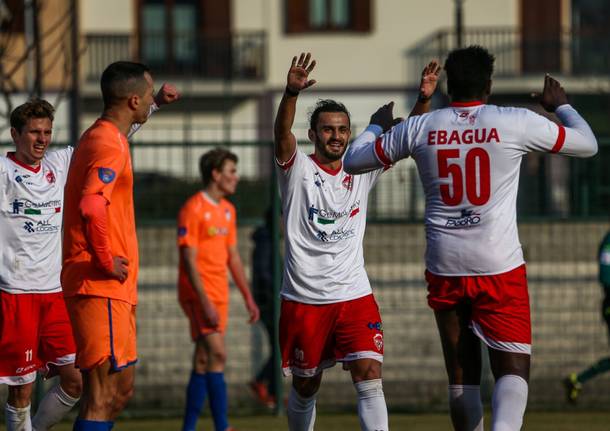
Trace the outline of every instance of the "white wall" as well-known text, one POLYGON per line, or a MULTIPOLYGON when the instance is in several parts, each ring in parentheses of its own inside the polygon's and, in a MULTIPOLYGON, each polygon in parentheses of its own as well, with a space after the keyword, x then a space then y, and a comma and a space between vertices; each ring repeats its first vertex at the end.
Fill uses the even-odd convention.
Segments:
MULTIPOLYGON (((292 56, 303 51, 311 51, 318 62, 314 75, 321 87, 348 87, 352 86, 387 87, 404 85, 406 70, 405 50, 437 30, 452 26, 454 18, 454 0, 430 0, 426 2, 411 0, 373 0, 372 32, 363 34, 353 33, 347 34, 311 33, 292 35, 284 34, 284 0, 234 0, 234 30, 264 29, 268 32, 269 84, 274 87, 282 87, 292 56)), ((515 26, 518 22, 518 0, 464 0, 464 26, 515 26)))
POLYGON ((134 16, 135 8, 132 0, 81 0, 79 5, 80 7, 80 27, 83 34, 94 32, 113 33, 131 33, 135 30, 136 17, 134 16))

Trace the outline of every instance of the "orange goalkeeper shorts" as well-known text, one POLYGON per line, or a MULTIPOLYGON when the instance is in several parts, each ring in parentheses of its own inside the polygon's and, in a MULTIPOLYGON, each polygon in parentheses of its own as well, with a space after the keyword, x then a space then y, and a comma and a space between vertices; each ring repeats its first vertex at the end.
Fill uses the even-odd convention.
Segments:
POLYGON ((120 300, 94 296, 76 295, 65 299, 73 330, 76 347, 76 358, 75 365, 82 370, 88 370, 99 366, 109 359, 112 369, 116 371, 134 364, 137 360, 136 341, 136 306, 120 300))

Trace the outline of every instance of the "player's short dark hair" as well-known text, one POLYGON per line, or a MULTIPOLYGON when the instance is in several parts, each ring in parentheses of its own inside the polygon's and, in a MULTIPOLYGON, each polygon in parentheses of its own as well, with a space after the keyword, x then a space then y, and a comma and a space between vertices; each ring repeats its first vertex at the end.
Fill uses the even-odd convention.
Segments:
POLYGON ((444 64, 444 69, 447 74, 447 82, 448 90, 453 99, 470 99, 483 96, 493 73, 493 69, 495 58, 487 49, 477 45, 473 45, 466 48, 462 48, 456 49, 450 52, 444 64))
POLYGON ((340 112, 345 113, 348 119, 348 125, 352 126, 351 125, 351 118, 350 114, 345 105, 341 103, 331 99, 320 99, 316 104, 311 111, 309 115, 310 128, 315 131, 320 113, 325 112, 340 112))
POLYGON ((225 161, 230 160, 237 164, 238 160, 238 156, 226 149, 222 148, 216 148, 203 154, 200 159, 199 165, 201 176, 204 187, 208 186, 212 179, 212 174, 213 170, 221 171, 225 161))
POLYGON ((47 118, 51 120, 51 123, 54 119, 54 108, 50 103, 42 99, 32 99, 14 109, 10 116, 10 124, 12 128, 16 129, 18 133, 21 133, 22 129, 30 119, 34 119, 47 118))
POLYGON ((151 70, 144 64, 126 61, 119 61, 113 63, 106 67, 101 77, 101 89, 105 108, 111 107, 118 102, 127 98, 134 93, 143 94, 146 87, 145 73, 151 70))

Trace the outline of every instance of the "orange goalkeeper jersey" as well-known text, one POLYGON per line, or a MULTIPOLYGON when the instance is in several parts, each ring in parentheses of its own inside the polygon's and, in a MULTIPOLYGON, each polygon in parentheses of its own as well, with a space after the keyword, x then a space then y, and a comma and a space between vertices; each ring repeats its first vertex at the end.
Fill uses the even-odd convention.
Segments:
MULTIPOLYGON (((207 296, 212 301, 218 303, 227 303, 229 298, 228 293, 228 276, 227 271, 229 255, 229 247, 237 244, 236 229, 236 218, 234 206, 223 198, 217 204, 203 192, 199 192, 187 200, 180 212, 178 218, 178 247, 191 247, 197 249, 197 269, 207 296)), ((180 262, 178 288, 180 301, 198 300, 198 296, 190 282, 182 258, 180 262)))
POLYGON ((127 138, 122 134, 114 124, 106 120, 98 119, 83 135, 72 158, 65 189, 65 196, 62 283, 63 291, 66 297, 82 294, 121 300, 135 305, 137 301, 138 246, 135 225, 133 196, 133 173, 127 138), (85 233, 85 225, 79 209, 81 198, 89 194, 101 194, 107 201, 108 234, 112 256, 124 256, 128 261, 128 277, 123 283, 111 278, 97 266, 85 233))

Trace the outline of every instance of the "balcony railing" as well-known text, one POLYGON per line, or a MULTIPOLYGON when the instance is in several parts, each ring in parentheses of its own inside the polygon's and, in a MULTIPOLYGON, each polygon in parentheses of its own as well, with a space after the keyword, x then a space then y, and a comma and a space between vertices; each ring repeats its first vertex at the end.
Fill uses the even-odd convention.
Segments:
POLYGON ((206 80, 232 80, 255 81, 265 80, 266 74, 267 52, 266 34, 262 32, 246 32, 222 36, 197 36, 190 34, 177 34, 169 38, 165 35, 147 34, 138 38, 127 34, 86 34, 87 49, 83 61, 85 69, 85 76, 88 81, 97 82, 106 66, 114 61, 123 60, 139 61, 145 63, 157 74, 180 77, 189 77, 206 80))
MULTIPOLYGON (((610 70, 610 37, 565 31, 556 37, 532 40, 523 38, 521 29, 512 27, 466 28, 463 33, 463 46, 478 45, 486 47, 496 58, 494 76, 499 77, 519 77, 542 72, 557 73, 565 75, 581 76, 602 75, 607 76, 610 70)), ((450 50, 456 48, 457 37, 454 29, 443 29, 432 34, 419 42, 406 52, 408 79, 409 84, 417 84, 421 71, 430 60, 435 58, 443 62, 450 50)))

